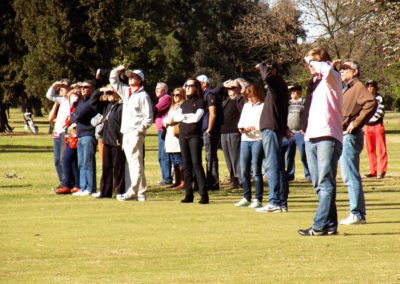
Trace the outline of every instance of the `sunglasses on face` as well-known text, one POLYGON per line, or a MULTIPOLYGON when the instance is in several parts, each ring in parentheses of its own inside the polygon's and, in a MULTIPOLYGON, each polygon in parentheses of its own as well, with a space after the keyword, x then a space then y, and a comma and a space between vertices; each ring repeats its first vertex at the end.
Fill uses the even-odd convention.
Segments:
POLYGON ((82 86, 81 88, 84 89, 88 89, 92 87, 90 86, 82 86))
POLYGON ((177 94, 173 94, 173 96, 176 96, 174 97, 179 96, 181 95, 179 94, 178 92, 177 94))
POLYGON ((102 92, 103 95, 113 95, 113 91, 105 91, 107 92, 102 92))
POLYGON ((193 88, 196 86, 192 84, 188 84, 184 86, 186 87, 184 88, 193 88))

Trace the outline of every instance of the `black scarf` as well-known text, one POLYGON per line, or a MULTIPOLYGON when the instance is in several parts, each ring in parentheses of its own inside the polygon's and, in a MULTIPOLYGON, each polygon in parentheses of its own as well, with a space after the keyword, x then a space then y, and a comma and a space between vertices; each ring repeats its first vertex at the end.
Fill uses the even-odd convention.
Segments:
POLYGON ((308 123, 309 110, 311 105, 313 93, 321 81, 321 79, 318 79, 314 82, 313 78, 311 78, 308 85, 307 90, 306 99, 304 105, 303 120, 303 124, 302 129, 304 133, 305 133, 307 129, 308 123))

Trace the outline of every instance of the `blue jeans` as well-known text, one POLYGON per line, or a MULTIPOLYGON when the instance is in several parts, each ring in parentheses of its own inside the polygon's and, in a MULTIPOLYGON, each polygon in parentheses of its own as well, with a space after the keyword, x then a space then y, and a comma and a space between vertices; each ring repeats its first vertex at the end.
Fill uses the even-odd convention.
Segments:
POLYGON ((281 152, 282 139, 281 135, 269 129, 262 130, 262 141, 264 153, 264 164, 265 174, 267 178, 269 187, 269 204, 285 207, 287 206, 288 188, 287 184, 286 175, 283 174, 284 170, 283 161, 283 156, 281 152))
POLYGON ((241 141, 240 146, 240 161, 241 173, 243 188, 243 195, 249 202, 252 196, 251 191, 251 183, 250 170, 252 170, 252 175, 254 180, 255 188, 256 199, 262 203, 264 189, 263 182, 262 174, 261 172, 263 156, 262 144, 261 140, 257 141, 241 141))
POLYGON ((319 202, 314 219, 313 228, 317 230, 321 230, 336 229, 338 224, 337 218, 336 199, 336 183, 337 165, 342 149, 342 144, 338 140, 331 138, 333 139, 321 140, 312 142, 307 140, 305 145, 308 164, 310 171, 313 185, 317 193, 319 202))
POLYGON ((63 167, 64 147, 64 138, 65 134, 63 133, 61 134, 60 134, 59 138, 54 138, 54 162, 57 174, 60 184, 62 183, 65 177, 64 174, 63 167))
POLYGON ((171 168, 171 162, 168 153, 165 152, 165 137, 163 140, 162 135, 162 131, 158 131, 158 158, 160 166, 162 176, 162 180, 166 183, 172 183, 171 168))
POLYGON ((304 171, 304 175, 306 179, 311 180, 311 176, 309 172, 306 155, 305 149, 304 136, 302 133, 294 133, 294 134, 292 138, 288 140, 288 146, 286 154, 286 169, 288 177, 289 180, 293 180, 295 176, 295 164, 296 146, 299 151, 300 159, 302 163, 304 171))
POLYGON ((176 167, 183 168, 183 164, 182 157, 181 153, 168 153, 169 157, 170 160, 173 166, 176 167))
POLYGON ((80 179, 80 187, 81 191, 88 191, 92 193, 96 191, 96 187, 95 182, 96 184, 95 173, 96 169, 95 162, 96 140, 93 136, 84 136, 78 138, 78 164, 80 179))
POLYGON ((360 218, 364 219, 366 214, 364 193, 363 190, 361 178, 359 170, 360 166, 360 154, 363 148, 364 138, 363 132, 360 130, 352 134, 345 134, 343 138, 343 151, 340 159, 341 173, 343 181, 348 187, 349 198, 350 208, 350 212, 360 218))

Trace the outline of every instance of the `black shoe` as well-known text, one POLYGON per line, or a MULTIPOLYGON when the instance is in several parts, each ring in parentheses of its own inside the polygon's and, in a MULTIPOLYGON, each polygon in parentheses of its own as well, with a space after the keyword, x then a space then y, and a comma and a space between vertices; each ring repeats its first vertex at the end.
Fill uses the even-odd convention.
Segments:
POLYGON ((368 178, 376 178, 377 177, 376 173, 375 175, 371 174, 365 174, 364 176, 368 178))
POLYGON ((182 201, 181 199, 181 203, 193 203, 193 198, 187 197, 185 197, 182 201))
POLYGON ((298 233, 303 236, 323 236, 328 234, 328 232, 326 231, 322 231, 316 230, 311 227, 307 229, 302 229, 298 230, 298 233))
POLYGON ((380 174, 378 177, 377 175, 377 179, 384 179, 385 175, 386 174, 381 173, 383 174, 380 174))
POLYGON ((202 197, 199 202, 199 204, 209 204, 209 199, 208 198, 204 198, 202 197))
POLYGON ((209 187, 209 190, 214 191, 219 191, 220 189, 219 185, 217 185, 209 187))
POLYGON ((338 234, 337 228, 331 228, 327 230, 327 234, 330 235, 334 235, 338 234))

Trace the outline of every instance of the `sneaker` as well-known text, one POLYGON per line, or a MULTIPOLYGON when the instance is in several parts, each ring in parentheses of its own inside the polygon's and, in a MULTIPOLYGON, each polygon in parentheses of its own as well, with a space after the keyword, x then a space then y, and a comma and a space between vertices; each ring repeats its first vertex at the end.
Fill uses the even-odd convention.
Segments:
POLYGON ((95 192, 97 193, 92 193, 91 196, 97 198, 99 198, 101 193, 99 192, 95 192))
POLYGON ((367 178, 374 178, 378 176, 375 174, 365 174, 364 176, 367 178))
POLYGON ((362 224, 366 224, 366 222, 365 218, 359 217, 355 215, 350 213, 350 214, 347 218, 340 221, 340 224, 343 225, 353 225, 362 224))
POLYGON ((252 203, 247 207, 250 208, 258 208, 262 207, 262 202, 261 202, 257 199, 253 199, 252 203))
POLYGON ((381 174, 377 176, 377 179, 384 179, 385 175, 385 173, 381 173, 381 174))
POLYGON ((242 198, 240 201, 234 204, 235 207, 247 207, 251 204, 246 198, 242 198))
POLYGON ((338 234, 337 228, 331 228, 327 230, 327 234, 330 235, 334 235, 338 234))
POLYGON ((79 191, 81 192, 79 196, 88 196, 92 194, 87 190, 83 191, 79 191))
POLYGON ((72 196, 80 196, 82 192, 80 189, 79 191, 72 193, 72 196))
POLYGON ((284 212, 288 212, 288 207, 286 206, 281 206, 281 211, 284 212))
POLYGON ((303 236, 321 236, 328 235, 328 232, 326 231, 321 231, 314 229, 311 227, 307 229, 299 229, 297 233, 303 236))
POLYGON ((75 187, 74 187, 71 191, 71 193, 75 193, 81 190, 79 189, 81 188, 75 187))
POLYGON ((280 206, 271 204, 267 204, 269 205, 256 209, 256 212, 263 213, 267 212, 271 212, 275 213, 282 212, 282 208, 280 206))
POLYGON ((145 202, 146 200, 146 196, 139 196, 138 199, 139 202, 145 202))
POLYGON ((71 194, 71 189, 67 187, 61 187, 63 188, 59 188, 55 190, 56 195, 57 194, 61 194, 63 195, 67 194, 71 194))
POLYGON ((123 194, 118 196, 117 194, 117 200, 120 201, 132 201, 136 200, 136 198, 127 196, 126 194, 123 194))

